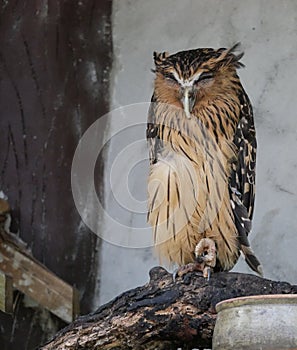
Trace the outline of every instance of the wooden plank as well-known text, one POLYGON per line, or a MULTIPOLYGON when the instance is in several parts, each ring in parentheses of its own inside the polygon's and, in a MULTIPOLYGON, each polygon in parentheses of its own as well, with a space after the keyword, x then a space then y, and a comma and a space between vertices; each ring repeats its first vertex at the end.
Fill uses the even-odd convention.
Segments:
POLYGON ((51 272, 44 266, 35 259, 25 252, 23 252, 17 247, 12 244, 0 241, 0 268, 3 272, 12 276, 13 280, 13 287, 27 295, 41 305, 63 320, 68 323, 72 322, 79 312, 78 292, 71 286, 59 278, 51 272))
POLYGON ((8 276, 1 271, 0 272, 0 310, 6 313, 12 313, 13 309, 13 286, 12 277, 8 276))

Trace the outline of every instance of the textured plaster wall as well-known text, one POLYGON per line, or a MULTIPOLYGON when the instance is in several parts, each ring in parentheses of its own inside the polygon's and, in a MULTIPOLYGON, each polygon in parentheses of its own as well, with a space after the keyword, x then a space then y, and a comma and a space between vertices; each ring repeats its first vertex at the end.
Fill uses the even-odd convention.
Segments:
MULTIPOLYGON (((297 239, 297 121, 296 110, 297 72, 297 2, 293 0, 248 0, 244 1, 232 0, 163 0, 139 1, 113 0, 113 28, 114 62, 113 80, 111 84, 112 102, 113 108, 129 104, 149 101, 151 96, 153 75, 149 70, 153 67, 152 54, 153 50, 174 52, 190 48, 205 47, 228 47, 240 40, 245 54, 243 61, 247 67, 239 71, 243 84, 251 99, 254 109, 258 140, 257 184, 256 207, 253 228, 250 238, 253 248, 262 262, 266 277, 297 283, 297 259, 296 255, 297 239)), ((105 302, 123 290, 147 282, 149 268, 157 263, 150 248, 142 249, 129 249, 106 243, 102 245, 101 279, 101 290, 100 301, 105 302)), ((133 183, 133 196, 139 195, 144 201, 145 194, 147 163, 143 162, 131 176, 129 181, 133 183)), ((116 211, 110 192, 110 187, 106 186, 106 211, 116 211)), ((107 164, 112 165, 116 146, 112 139, 107 155, 107 164)), ((126 215, 122 214, 123 221, 134 225, 133 212, 126 215)), ((241 260, 234 270, 245 272, 250 271, 241 260)), ((110 122, 110 132, 116 127, 119 119, 113 118, 110 122)), ((111 233, 113 227, 106 220, 104 230, 111 233)), ((118 186, 125 186, 120 171, 118 177, 118 186)), ((147 115, 137 115, 138 120, 145 121, 147 115)), ((125 227, 121 233, 129 234, 129 227, 125 227)), ((106 175, 106 183, 109 177, 108 171, 106 175)), ((126 162, 130 161, 128 154, 126 162)), ((137 132, 144 132, 140 128, 137 132)))

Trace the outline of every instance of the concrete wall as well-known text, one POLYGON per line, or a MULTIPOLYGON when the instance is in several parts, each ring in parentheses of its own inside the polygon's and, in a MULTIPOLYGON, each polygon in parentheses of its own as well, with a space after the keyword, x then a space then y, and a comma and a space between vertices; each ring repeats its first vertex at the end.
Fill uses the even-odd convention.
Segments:
MULTIPOLYGON (((296 154, 297 144, 296 94, 297 80, 297 2, 293 0, 248 0, 244 1, 232 0, 157 0, 145 1, 113 0, 114 77, 111 87, 113 108, 130 104, 149 101, 151 96, 153 75, 149 70, 153 67, 152 54, 153 50, 174 52, 190 48, 205 47, 228 47, 238 41, 242 42, 242 47, 245 52, 243 60, 246 66, 239 74, 254 106, 258 140, 257 189, 255 217, 250 239, 253 247, 263 264, 266 277, 297 283, 296 265, 297 227, 296 213, 297 207, 297 158, 296 154)), ((131 249, 118 246, 105 242, 102 247, 100 302, 105 302, 120 292, 148 281, 148 269, 158 262, 153 258, 152 248, 131 249)), ((138 162, 127 181, 119 171, 117 185, 120 187, 132 182, 132 195, 144 201, 145 195, 147 162, 138 162)), ((120 221, 126 225, 120 233, 128 235, 135 222, 143 221, 140 226, 145 228, 145 215, 135 215, 130 211, 126 213, 122 212, 120 221)), ((116 216, 117 208, 111 194, 112 190, 108 184, 110 174, 106 172, 106 210, 116 216)), ((112 138, 107 153, 107 162, 111 168, 117 150, 117 141, 112 138)), ((110 119, 110 132, 118 127, 118 123, 127 117, 124 112, 122 117, 118 115, 110 119)), ((144 123, 146 119, 145 107, 143 113, 131 113, 130 118, 138 122, 144 123)), ((106 219, 104 231, 111 234, 117 234, 114 227, 106 219)), ((242 261, 237 264, 235 270, 245 272, 250 271, 242 261)), ((133 129, 131 134, 139 133, 139 138, 143 137, 145 124, 143 128, 133 129)), ((129 163, 133 155, 128 152, 124 158, 124 163, 129 163)), ((145 152, 141 143, 141 152, 145 152)))

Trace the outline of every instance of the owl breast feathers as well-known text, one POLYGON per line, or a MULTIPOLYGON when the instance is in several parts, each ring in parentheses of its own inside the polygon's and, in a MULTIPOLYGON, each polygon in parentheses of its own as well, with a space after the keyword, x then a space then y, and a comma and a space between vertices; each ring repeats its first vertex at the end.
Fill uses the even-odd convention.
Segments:
POLYGON ((248 240, 253 213, 255 194, 256 141, 252 107, 239 79, 236 70, 244 65, 240 61, 243 54, 235 54, 237 45, 230 49, 199 49, 180 52, 172 55, 165 53, 154 53, 155 69, 155 77, 154 90, 148 115, 147 134, 150 150, 150 172, 148 182, 148 221, 152 225, 155 244, 161 260, 168 263, 182 265, 194 263, 202 270, 207 267, 219 271, 228 271, 236 264, 241 250, 249 266, 255 271, 262 275, 262 269, 260 263, 251 249, 248 240))

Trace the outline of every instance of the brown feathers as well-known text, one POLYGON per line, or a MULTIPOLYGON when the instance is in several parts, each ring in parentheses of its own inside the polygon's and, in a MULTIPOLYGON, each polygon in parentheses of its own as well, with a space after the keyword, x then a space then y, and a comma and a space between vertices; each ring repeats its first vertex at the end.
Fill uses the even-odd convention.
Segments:
POLYGON ((257 273, 261 270, 259 262, 249 246, 247 236, 250 230, 254 200, 256 140, 251 106, 235 70, 243 65, 240 60, 244 54, 235 54, 238 44, 230 49, 201 49, 185 51, 170 55, 166 53, 154 53, 156 78, 154 92, 149 112, 147 134, 150 147, 150 157, 151 165, 148 186, 148 201, 149 205, 148 220, 153 227, 155 243, 161 259, 170 263, 185 264, 194 261, 195 248, 203 238, 209 238, 215 242, 217 254, 216 270, 230 270, 236 262, 241 249, 246 254, 248 263, 257 273))

